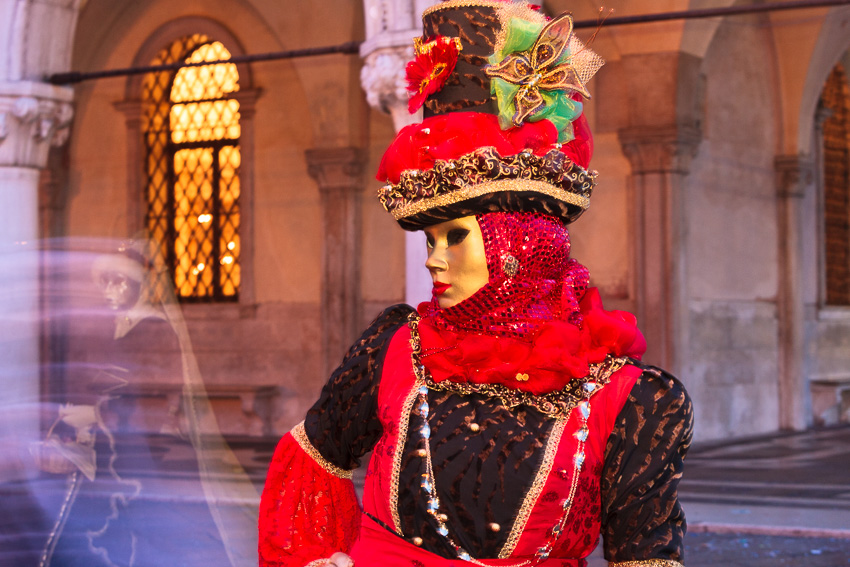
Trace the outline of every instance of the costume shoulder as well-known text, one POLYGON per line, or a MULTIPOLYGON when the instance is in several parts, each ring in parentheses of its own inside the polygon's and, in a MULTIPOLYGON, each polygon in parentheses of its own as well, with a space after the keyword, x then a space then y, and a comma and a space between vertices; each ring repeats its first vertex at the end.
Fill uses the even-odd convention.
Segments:
POLYGON ((684 514, 677 500, 677 486, 683 470, 683 461, 691 442, 693 431, 693 410, 690 398, 680 381, 665 371, 638 361, 630 362, 642 370, 618 416, 606 448, 605 463, 601 482, 603 502, 603 532, 606 559, 612 562, 651 560, 682 562, 685 525, 684 514))
POLYGON ((660 368, 632 359, 629 363, 637 367, 642 371, 630 393, 629 401, 623 411, 628 411, 631 405, 631 411, 653 416, 659 421, 659 426, 665 426, 672 420, 678 421, 683 428, 692 429, 693 421, 693 409, 691 400, 684 386, 675 376, 660 368))
POLYGON ((359 466, 359 458, 369 450, 381 435, 381 426, 376 414, 378 388, 384 356, 390 341, 414 310, 409 305, 399 304, 390 307, 381 312, 353 345, 323 388, 319 398, 308 412, 304 422, 304 430, 309 441, 327 461, 345 470, 350 470, 359 466))
POLYGON ((377 342, 382 343, 390 339, 395 331, 406 323, 410 314, 415 312, 414 308, 406 304, 396 304, 385 309, 377 316, 349 351, 357 351, 359 346, 373 345, 377 342))

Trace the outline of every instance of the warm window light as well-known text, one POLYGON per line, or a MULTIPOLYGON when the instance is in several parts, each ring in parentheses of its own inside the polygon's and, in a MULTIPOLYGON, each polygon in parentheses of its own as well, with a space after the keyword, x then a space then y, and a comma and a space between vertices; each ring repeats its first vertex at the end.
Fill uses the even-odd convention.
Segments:
MULTIPOLYGON (((239 169, 241 162, 239 141, 240 133, 240 103, 232 94, 240 90, 238 68, 233 62, 145 74, 143 90, 143 122, 146 138, 149 142, 146 166, 148 206, 146 221, 151 234, 161 243, 163 255, 173 257, 173 281, 180 299, 229 300, 238 299, 240 280, 240 258, 239 169)), ((155 65, 184 61, 188 63, 212 62, 229 59, 231 55, 224 45, 203 34, 193 34, 179 39, 162 50, 151 63, 155 65)))

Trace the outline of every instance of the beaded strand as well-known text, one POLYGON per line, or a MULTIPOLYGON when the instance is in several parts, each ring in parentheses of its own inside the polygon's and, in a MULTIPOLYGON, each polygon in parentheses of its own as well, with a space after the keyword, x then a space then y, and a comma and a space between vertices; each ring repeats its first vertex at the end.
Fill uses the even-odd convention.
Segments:
MULTIPOLYGON (((468 551, 456 543, 449 533, 446 514, 440 512, 440 502, 437 492, 430 445, 431 429, 428 421, 430 408, 427 397, 429 389, 426 383, 429 373, 421 361, 420 356, 421 343, 418 332, 419 317, 413 313, 409 319, 411 354, 414 372, 419 385, 417 399, 417 414, 422 418, 422 425, 419 429, 423 447, 417 451, 418 456, 424 459, 425 471, 421 476, 421 487, 427 502, 427 511, 434 519, 437 525, 437 533, 444 538, 455 551, 458 558, 483 567, 487 565, 472 557, 468 551)), ((583 384, 584 399, 575 407, 579 414, 580 428, 572 434, 579 444, 573 459, 573 473, 568 497, 561 502, 562 514, 551 530, 549 540, 537 550, 533 559, 505 567, 532 567, 548 559, 554 547, 564 530, 575 495, 581 470, 585 460, 584 446, 589 434, 588 421, 591 411, 589 398, 600 386, 594 382, 587 382, 583 384)))

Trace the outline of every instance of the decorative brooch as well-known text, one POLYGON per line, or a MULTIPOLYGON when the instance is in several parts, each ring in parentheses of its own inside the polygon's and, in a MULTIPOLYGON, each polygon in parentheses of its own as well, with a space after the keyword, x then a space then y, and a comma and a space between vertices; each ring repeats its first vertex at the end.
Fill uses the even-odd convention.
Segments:
POLYGON ((548 118, 554 122, 561 115, 567 120, 555 126, 562 132, 581 112, 581 103, 570 98, 572 93, 578 93, 589 98, 589 94, 573 61, 574 54, 570 51, 573 23, 570 14, 563 14, 548 23, 537 34, 538 25, 518 19, 511 20, 503 49, 492 56, 490 65, 485 68, 485 73, 493 79, 492 87, 498 101, 500 118, 504 128, 521 125, 527 120, 533 121, 548 118))
POLYGON ((407 88, 410 94, 408 109, 410 113, 416 112, 424 103, 428 96, 442 89, 455 67, 462 47, 460 38, 452 38, 444 36, 434 36, 424 43, 421 38, 414 38, 415 58, 406 65, 407 88))

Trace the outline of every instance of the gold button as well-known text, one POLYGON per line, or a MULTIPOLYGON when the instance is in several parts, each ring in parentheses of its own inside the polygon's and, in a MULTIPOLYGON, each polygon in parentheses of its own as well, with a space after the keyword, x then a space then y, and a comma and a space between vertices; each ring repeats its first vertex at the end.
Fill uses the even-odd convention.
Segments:
POLYGON ((499 532, 501 528, 500 524, 493 522, 495 523, 492 523, 488 524, 488 528, 493 532, 499 532))
POLYGON ((424 449, 421 448, 416 451, 416 455, 421 458, 422 458, 426 457, 426 453, 427 454, 425 449, 424 449))
POLYGON ((415 546, 420 547, 423 543, 423 542, 422 538, 418 537, 414 537, 412 541, 415 546))
POLYGON ((469 425, 469 429, 473 432, 476 433, 480 431, 480 427, 476 422, 475 424, 474 422, 469 425))
POLYGON ((439 521, 444 522, 445 522, 449 519, 448 518, 446 514, 439 514, 437 517, 439 521))

